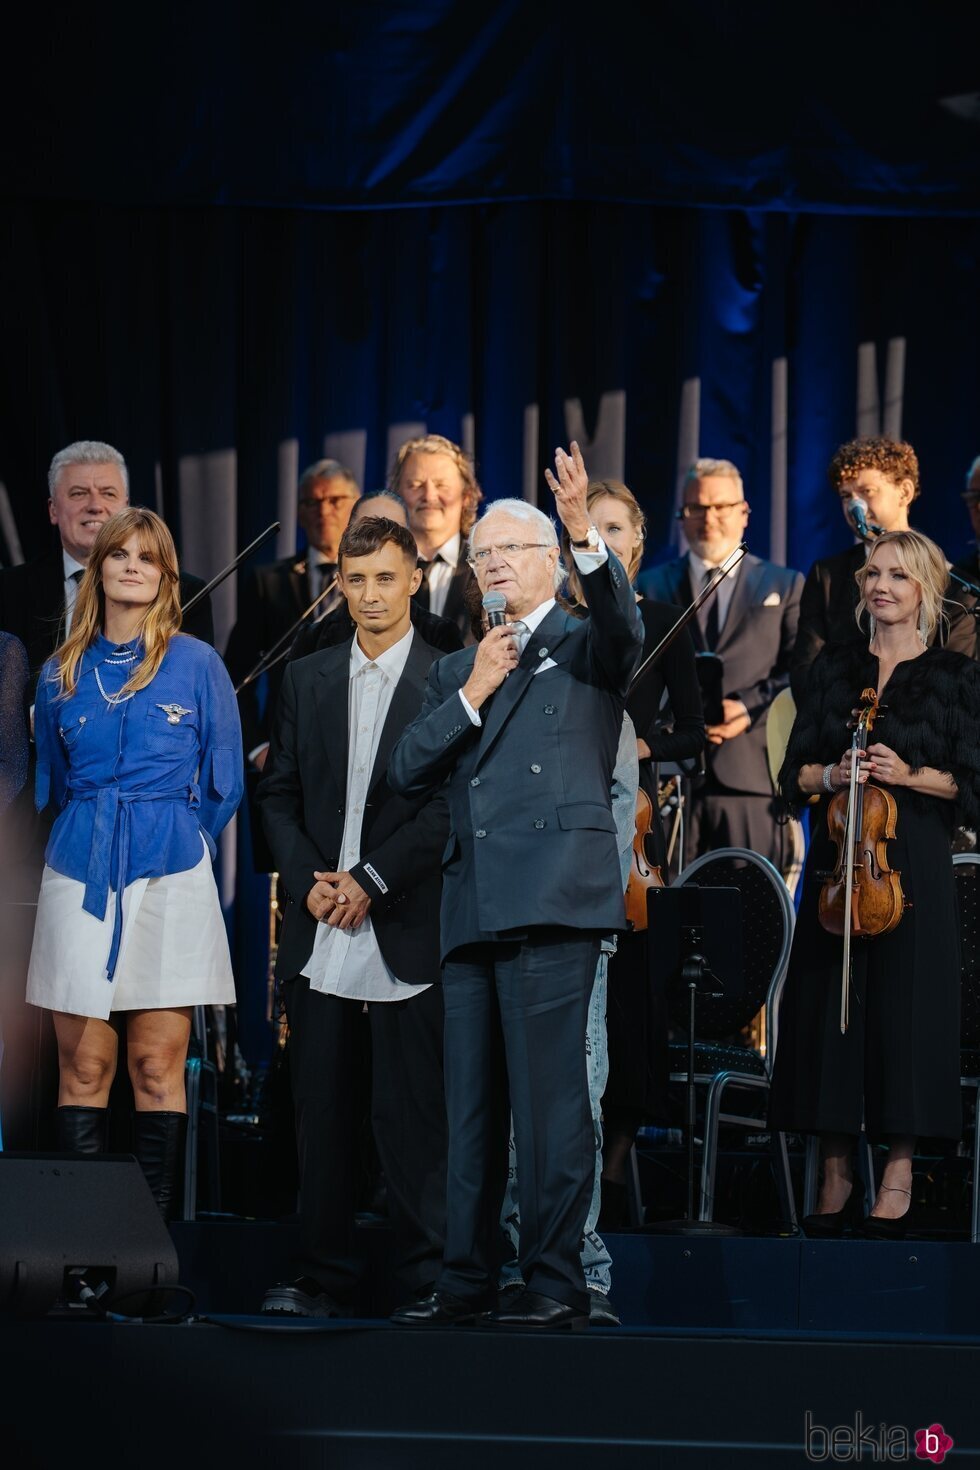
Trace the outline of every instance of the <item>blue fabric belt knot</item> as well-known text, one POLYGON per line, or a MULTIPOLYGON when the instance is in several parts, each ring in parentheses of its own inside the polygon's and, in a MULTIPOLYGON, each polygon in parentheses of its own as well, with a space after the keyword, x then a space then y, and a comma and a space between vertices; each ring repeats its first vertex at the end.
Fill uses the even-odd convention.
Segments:
POLYGON ((111 879, 111 854, 118 824, 117 858, 114 887, 116 900, 112 938, 106 969, 108 982, 113 980, 119 953, 123 923, 123 897, 129 865, 131 832, 130 811, 133 803, 168 801, 195 806, 196 788, 187 787, 166 791, 125 791, 114 785, 90 789, 71 788, 70 799, 80 801, 95 801, 96 805, 92 844, 86 875, 83 909, 101 921, 105 918, 111 879))

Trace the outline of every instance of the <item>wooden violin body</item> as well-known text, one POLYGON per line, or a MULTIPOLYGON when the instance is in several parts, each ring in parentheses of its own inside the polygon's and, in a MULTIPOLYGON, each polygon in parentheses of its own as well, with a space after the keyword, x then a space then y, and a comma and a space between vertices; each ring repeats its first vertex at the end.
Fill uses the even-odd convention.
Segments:
MULTIPOLYGON (((889 869, 887 857, 887 840, 896 837, 897 807, 892 794, 870 782, 861 787, 862 820, 860 830, 855 835, 851 903, 850 932, 853 937, 872 937, 891 932, 901 919, 905 903, 899 872, 889 869)), ((846 877, 844 866, 846 849, 847 795, 841 791, 832 799, 827 818, 829 835, 836 845, 838 854, 833 875, 823 884, 819 899, 819 920, 824 929, 833 934, 844 935, 846 877)))
MULTIPOLYGON (((889 868, 886 842, 897 834, 897 805, 891 793, 870 782, 863 784, 853 780, 849 789, 838 792, 830 803, 827 819, 829 836, 838 848, 834 872, 822 885, 818 908, 820 924, 828 932, 842 936, 869 938, 893 931, 901 919, 906 904, 899 873, 889 868)), ((857 752, 867 750, 868 736, 880 711, 876 691, 866 688, 861 696, 865 707, 859 712, 852 748, 856 764, 857 752)))
POLYGON ((647 793, 641 788, 637 792, 636 811, 636 831, 634 836, 631 866, 625 897, 627 920, 632 931, 644 931, 648 928, 647 895, 650 889, 666 886, 661 868, 649 862, 645 848, 645 842, 654 819, 653 806, 647 793))

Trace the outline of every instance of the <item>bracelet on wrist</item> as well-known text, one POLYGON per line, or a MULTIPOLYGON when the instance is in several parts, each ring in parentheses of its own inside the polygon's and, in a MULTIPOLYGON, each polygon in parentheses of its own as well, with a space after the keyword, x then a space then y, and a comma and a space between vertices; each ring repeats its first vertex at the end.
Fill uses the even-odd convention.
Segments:
POLYGON ((824 767, 822 775, 822 783, 825 790, 830 794, 834 794, 837 788, 833 785, 832 776, 835 763, 833 761, 824 767))

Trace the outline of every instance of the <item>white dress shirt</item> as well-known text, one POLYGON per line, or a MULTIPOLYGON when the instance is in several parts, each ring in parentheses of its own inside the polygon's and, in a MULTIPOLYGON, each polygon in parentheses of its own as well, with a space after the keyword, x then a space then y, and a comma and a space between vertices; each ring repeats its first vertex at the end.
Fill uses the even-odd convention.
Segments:
MULTIPOLYGON (((717 591, 713 595, 717 602, 719 634, 724 628, 737 580, 743 563, 739 561, 736 566, 722 581, 717 591)), ((698 596, 704 587, 706 574, 717 570, 717 565, 706 562, 692 550, 689 550, 689 573, 694 597, 698 596)), ((698 611, 697 616, 703 637, 706 632, 710 603, 710 599, 698 611)))
MULTIPOLYGON (((346 814, 338 870, 349 872, 361 859, 360 845, 364 811, 380 739, 395 688, 403 674, 415 634, 412 628, 402 639, 372 661, 363 653, 355 636, 351 647, 348 704, 348 756, 346 814)), ((399 983, 384 961, 369 914, 356 929, 337 929, 324 921, 318 924, 313 951, 303 973, 308 976, 312 989, 346 998, 370 1002, 403 1000, 430 987, 399 983)))
MULTIPOLYGON (((516 637, 518 656, 522 654, 532 633, 543 620, 555 605, 556 599, 552 597, 541 604, 521 620, 526 631, 516 637)), ((572 550, 572 555, 579 573, 583 576, 587 576, 606 562, 608 558, 605 546, 600 537, 597 547, 591 550, 581 551, 572 550)), ((482 719, 460 689, 459 696, 467 716, 472 724, 478 726, 482 726, 482 719)), ((552 665, 541 664, 538 671, 552 665)))
POLYGON ((435 551, 428 564, 427 579, 430 611, 441 616, 444 609, 450 585, 457 566, 461 547, 461 534, 457 533, 435 551))
POLYGON ((78 592, 78 581, 74 574, 78 572, 84 572, 85 566, 77 561, 62 547, 64 574, 64 630, 66 638, 70 632, 73 614, 78 592))

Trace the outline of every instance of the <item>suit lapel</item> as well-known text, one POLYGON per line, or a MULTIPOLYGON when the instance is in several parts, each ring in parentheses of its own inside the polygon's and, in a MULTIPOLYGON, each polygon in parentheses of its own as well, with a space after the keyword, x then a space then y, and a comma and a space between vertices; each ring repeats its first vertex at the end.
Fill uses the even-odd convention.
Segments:
POLYGON ((349 714, 349 670, 351 639, 329 651, 331 655, 314 675, 314 699, 318 715, 317 729, 342 801, 346 801, 349 742, 348 734, 349 714))
POLYGON ((307 569, 305 560, 300 560, 289 569, 288 583, 296 616, 304 611, 312 599, 309 595, 309 581, 307 575, 307 569))
POLYGON ((369 801, 377 784, 385 778, 392 751, 404 729, 420 712, 424 696, 428 673, 432 660, 428 647, 416 630, 405 667, 393 694, 381 734, 369 785, 369 801))
POLYGON ((723 627, 720 634, 716 651, 721 654, 738 634, 746 611, 754 602, 765 573, 765 565, 758 558, 746 556, 739 570, 723 627))
POLYGON ((557 605, 548 614, 529 639, 518 666, 495 692, 490 702, 478 750, 476 764, 477 768, 484 762, 504 727, 530 686, 536 670, 546 657, 553 657, 567 636, 570 619, 557 605))
MULTIPOLYGON (((686 557, 676 564, 677 573, 671 599, 680 607, 686 610, 694 601, 695 593, 691 576, 689 559, 686 557)), ((706 652, 706 647, 699 619, 696 615, 688 624, 688 629, 697 652, 706 652)))

